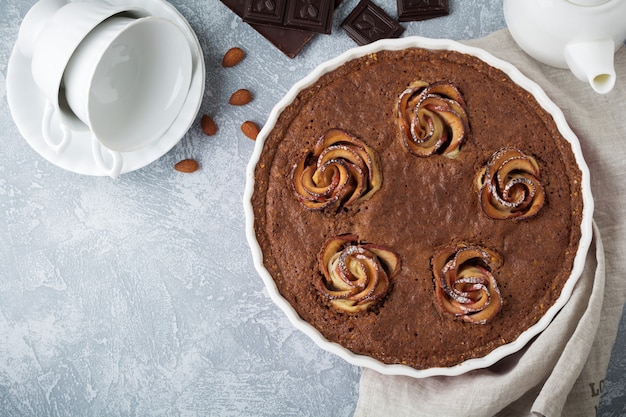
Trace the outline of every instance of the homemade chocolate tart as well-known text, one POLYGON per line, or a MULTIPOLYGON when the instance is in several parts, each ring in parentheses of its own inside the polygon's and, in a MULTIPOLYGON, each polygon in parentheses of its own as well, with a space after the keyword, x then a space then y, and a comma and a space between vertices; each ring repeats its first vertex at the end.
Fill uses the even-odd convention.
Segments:
POLYGON ((295 324, 325 349, 335 352, 356 365, 367 366, 385 373, 415 376, 454 375, 489 365, 516 351, 544 329, 569 298, 582 269, 591 237, 591 198, 588 174, 578 143, 558 109, 537 86, 512 67, 481 50, 453 42, 418 38, 383 41, 350 51, 323 65, 294 87, 275 108, 260 135, 249 167, 245 200, 248 236, 256 265, 273 298, 295 324))

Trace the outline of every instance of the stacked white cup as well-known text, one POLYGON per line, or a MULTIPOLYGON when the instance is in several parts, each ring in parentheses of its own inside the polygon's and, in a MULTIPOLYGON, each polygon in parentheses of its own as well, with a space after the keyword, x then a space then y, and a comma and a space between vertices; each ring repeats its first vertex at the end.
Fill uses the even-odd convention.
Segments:
POLYGON ((143 9, 111 4, 103 0, 93 1, 39 0, 24 18, 18 38, 18 45, 23 55, 32 57, 31 69, 34 80, 46 99, 42 125, 42 138, 49 148, 57 153, 63 153, 72 140, 85 140, 72 138, 72 132, 89 130, 94 162, 103 173, 115 178, 123 171, 123 152, 137 152, 158 140, 179 115, 189 89, 192 73, 192 54, 183 32, 173 23, 165 19, 153 16, 143 9))

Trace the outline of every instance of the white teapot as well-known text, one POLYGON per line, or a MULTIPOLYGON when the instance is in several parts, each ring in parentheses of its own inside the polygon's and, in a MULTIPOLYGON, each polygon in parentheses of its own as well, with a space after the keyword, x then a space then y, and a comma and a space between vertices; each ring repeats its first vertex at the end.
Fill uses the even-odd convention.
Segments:
POLYGON ((504 0, 504 16, 510 33, 519 46, 528 54, 537 60, 548 65, 560 68, 569 68, 578 79, 588 82, 596 93, 606 94, 614 87, 616 77, 613 62, 615 52, 623 45, 626 38, 626 0, 504 0))

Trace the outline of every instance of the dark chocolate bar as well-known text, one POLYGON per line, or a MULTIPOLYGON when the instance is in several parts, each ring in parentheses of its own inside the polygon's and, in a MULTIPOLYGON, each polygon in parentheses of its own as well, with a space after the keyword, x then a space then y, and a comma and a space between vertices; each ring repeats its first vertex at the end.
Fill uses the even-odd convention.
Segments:
POLYGON ((370 0, 361 0, 354 9, 342 23, 341 26, 354 41, 359 45, 364 45, 380 39, 389 38, 397 38, 403 33, 404 29, 398 22, 391 17, 382 9, 370 0))
POLYGON ((246 22, 261 25, 278 26, 284 28, 308 31, 317 33, 330 34, 332 27, 332 20, 334 9, 334 0, 246 0, 246 6, 244 11, 243 20, 246 22))
POLYGON ((243 20, 248 23, 256 23, 261 24, 283 26, 285 12, 287 0, 246 0, 244 9, 243 20))
MULTIPOLYGON (((290 58, 294 58, 315 35, 316 33, 312 32, 290 29, 274 26, 270 26, 254 24, 249 25, 254 29, 282 52, 290 58)), ((246 0, 222 0, 220 1, 236 14, 243 19, 246 5, 246 0)), ((335 0, 335 8, 340 4, 342 0, 335 0)))
POLYGON ((419 21, 433 18, 448 15, 449 13, 449 7, 448 0, 397 0, 398 20, 401 21, 419 21))

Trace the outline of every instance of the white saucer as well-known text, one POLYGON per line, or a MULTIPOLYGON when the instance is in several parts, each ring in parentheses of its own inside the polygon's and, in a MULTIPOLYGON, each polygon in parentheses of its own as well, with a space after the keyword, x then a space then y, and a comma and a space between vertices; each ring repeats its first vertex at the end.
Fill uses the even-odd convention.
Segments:
MULTIPOLYGON (((63 152, 57 154, 46 145, 41 134, 43 113, 46 100, 34 82, 30 67, 30 60, 22 55, 18 48, 14 47, 8 64, 6 81, 7 85, 7 98, 11 114, 21 134, 33 149, 48 161, 61 168, 78 174, 99 176, 108 175, 99 169, 92 155, 90 133, 86 131, 72 131, 72 140, 63 152)), ((168 19, 180 27, 187 39, 192 53, 192 76, 189 91, 179 115, 160 139, 140 150, 122 154, 123 165, 121 173, 126 173, 139 169, 160 158, 179 142, 191 126, 199 110, 204 93, 205 75, 205 66, 202 51, 195 33, 184 17, 170 4, 163 0, 108 0, 112 3, 143 8, 152 15, 168 19)))

